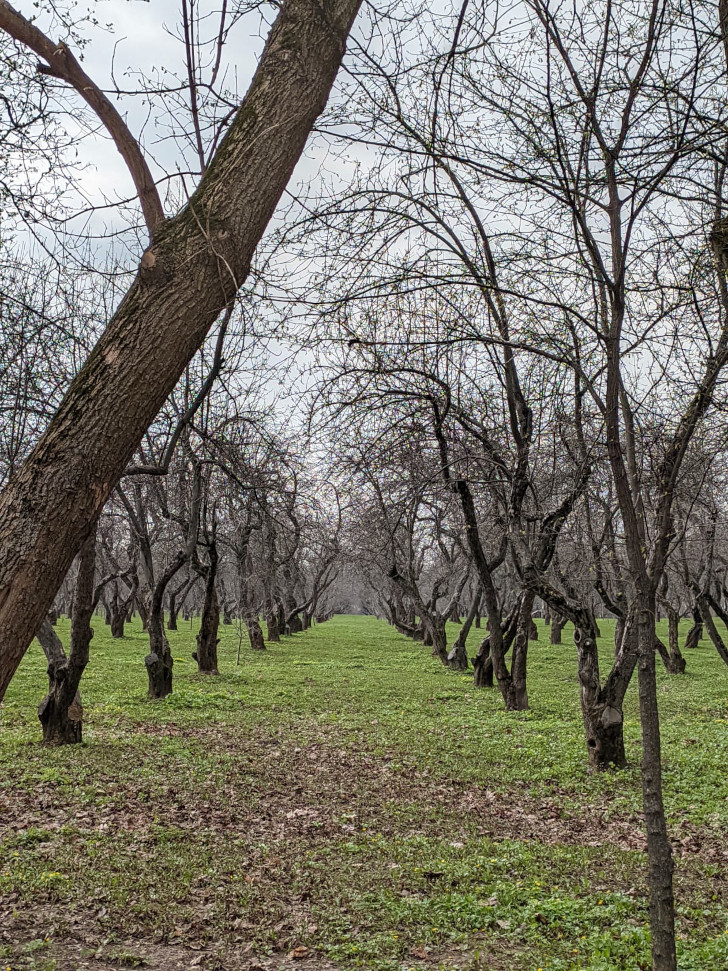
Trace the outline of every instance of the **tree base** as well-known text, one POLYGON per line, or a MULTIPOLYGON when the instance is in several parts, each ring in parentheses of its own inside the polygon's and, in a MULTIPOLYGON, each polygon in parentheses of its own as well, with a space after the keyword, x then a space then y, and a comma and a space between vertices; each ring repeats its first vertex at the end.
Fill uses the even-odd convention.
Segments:
POLYGON ((43 734, 43 743, 48 746, 56 746, 82 743, 83 711, 78 692, 74 700, 67 710, 63 711, 52 694, 46 695, 38 709, 38 716, 42 726, 43 734))
POLYGON ((170 653, 160 657, 155 651, 144 657, 148 675, 148 698, 154 700, 160 700, 172 694, 173 668, 173 661, 170 653))

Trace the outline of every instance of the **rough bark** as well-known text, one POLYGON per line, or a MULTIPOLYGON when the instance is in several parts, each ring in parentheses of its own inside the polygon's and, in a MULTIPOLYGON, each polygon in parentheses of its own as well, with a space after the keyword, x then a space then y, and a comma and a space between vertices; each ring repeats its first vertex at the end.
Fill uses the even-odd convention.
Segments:
POLYGON ((562 632, 568 620, 563 616, 552 610, 552 615, 550 635, 550 644, 562 644, 562 632))
POLYGON ((640 715, 642 730, 642 790, 648 849, 648 883, 650 891, 650 920, 653 967, 659 971, 677 971, 674 927, 675 913, 672 876, 674 867, 671 846, 668 838, 662 791, 661 749, 654 646, 654 605, 646 601, 640 605, 638 632, 639 642, 638 680, 640 715))
POLYGON ((257 618, 252 618, 246 622, 251 649, 260 651, 266 649, 265 643, 261 626, 257 618))
POLYGON ((475 688, 488 688, 493 687, 494 681, 492 659, 490 645, 490 635, 487 635, 481 642, 477 652, 473 660, 473 683, 475 688))
POLYGON ((686 668, 686 662, 684 657, 681 652, 679 641, 679 613, 672 607, 668 604, 666 608, 668 620, 669 669, 671 673, 681 674, 685 672, 686 668))
POLYGON ((278 611, 273 603, 269 603, 266 613, 267 640, 272 643, 280 642, 280 631, 278 617, 278 611))
POLYGON ((479 590, 473 600, 470 609, 466 618, 450 652, 447 657, 448 666, 454 670, 464 671, 468 669, 469 665, 466 647, 467 639, 477 615, 481 596, 481 591, 479 590))
POLYGON ((524 590, 521 597, 517 620, 517 628, 513 646, 513 657, 511 667, 511 681, 509 694, 506 700, 506 708, 510 710, 527 710, 529 706, 527 690, 527 653, 531 630, 533 622, 532 615, 535 593, 530 590, 524 590))
POLYGON ((705 596, 698 597, 698 606, 700 610, 704 627, 720 658, 728 665, 728 650, 723 639, 718 631, 712 616, 709 603, 705 596))
POLYGON ((220 313, 229 305, 248 274, 253 254, 299 158, 309 132, 325 104, 343 53, 345 42, 360 0, 288 0, 278 14, 249 90, 198 187, 180 214, 157 228, 152 245, 141 258, 138 275, 66 395, 44 435, 0 498, 0 700, 50 605, 70 565, 150 424, 220 313))
POLYGON ((581 705, 590 769, 602 772, 610 767, 623 768, 627 765, 623 731, 624 724, 623 701, 637 661, 636 633, 633 628, 626 629, 612 670, 603 687, 601 682, 596 638, 577 627, 574 633, 574 640, 577 650, 581 705))
POLYGON ((38 710, 43 732, 43 743, 51 745, 82 743, 83 712, 79 690, 80 681, 89 659, 89 647, 93 634, 91 620, 93 612, 94 578, 96 551, 96 525, 81 548, 72 611, 70 645, 67 659, 59 639, 47 620, 39 634, 39 639, 48 659, 49 690, 38 710))
POLYGON ((209 552, 209 564, 206 575, 205 596, 201 618, 200 627, 196 638, 197 644, 197 649, 193 656, 198 661, 198 672, 211 675, 218 675, 217 647, 219 643, 218 633, 220 618, 219 604, 216 589, 216 580, 218 561, 216 545, 211 542, 209 552))
POLYGON ((692 615, 693 617, 693 623, 686 636, 685 645, 686 650, 696 649, 703 635, 703 624, 701 614, 697 604, 693 609, 692 615))
POLYGON ((164 628, 163 600, 167 585, 187 560, 186 552, 181 549, 167 567, 157 582, 153 592, 148 627, 150 651, 145 660, 148 677, 148 698, 156 700, 162 699, 172 693, 173 671, 173 661, 169 644, 164 628))
POLYGON ((437 657, 446 666, 448 666, 448 658, 446 625, 445 618, 438 615, 432 618, 428 618, 424 624, 425 634, 425 646, 431 646, 433 657, 437 657))

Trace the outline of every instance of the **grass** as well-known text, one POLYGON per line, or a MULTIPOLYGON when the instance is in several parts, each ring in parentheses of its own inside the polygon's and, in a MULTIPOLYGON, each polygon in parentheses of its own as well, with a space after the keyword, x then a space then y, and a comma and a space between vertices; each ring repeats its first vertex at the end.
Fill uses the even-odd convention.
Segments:
MULTIPOLYGON (((112 641, 100 618, 82 691, 86 712, 85 745, 49 751, 38 744, 37 704, 44 691, 44 658, 36 644, 25 657, 0 712, 0 968, 200 967, 213 969, 297 966, 370 969, 447 968, 571 971, 636 971, 649 965, 639 782, 639 730, 634 687, 627 697, 625 731, 631 768, 621 773, 587 775, 573 644, 566 630, 563 646, 534 642, 529 655, 530 712, 506 715, 496 691, 474 691, 470 677, 448 673, 429 653, 372 618, 340 617, 256 654, 244 648, 236 667, 237 630, 221 627, 220 678, 196 675, 193 624, 170 635, 175 661, 175 693, 163 703, 146 701, 145 635, 135 627, 123 641, 112 641)), ((660 676, 666 804, 678 858, 680 968, 684 971, 728 970, 728 854, 724 849, 728 807, 728 672, 706 640, 689 655, 686 676, 660 676)), ((604 672, 609 662, 611 625, 603 623, 604 672)))

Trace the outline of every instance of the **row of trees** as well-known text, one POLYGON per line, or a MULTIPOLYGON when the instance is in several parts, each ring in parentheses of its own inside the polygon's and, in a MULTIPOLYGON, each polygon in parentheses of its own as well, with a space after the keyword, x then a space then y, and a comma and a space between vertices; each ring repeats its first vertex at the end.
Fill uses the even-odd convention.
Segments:
POLYGON ((503 6, 468 0, 455 10, 369 9, 351 45, 347 74, 308 156, 326 176, 290 198, 250 275, 253 256, 328 97, 359 4, 354 0, 287 0, 276 16, 247 96, 239 102, 229 39, 264 8, 225 3, 213 10, 182 0, 180 61, 162 83, 136 70, 130 91, 95 82, 78 57, 88 27, 54 2, 32 19, 0 0, 1 68, 14 97, 1 99, 4 215, 11 221, 2 262, 2 495, 0 499, 0 698, 36 632, 48 653, 51 688, 42 711, 47 736, 64 735, 88 653, 92 611, 102 604, 118 633, 128 612, 138 610, 149 633, 148 677, 152 698, 171 691, 172 665, 165 632, 186 597, 202 611, 197 663, 213 672, 219 611, 239 617, 252 645, 294 629, 317 610, 357 601, 430 645, 447 666, 464 669, 466 629, 484 615, 488 629, 475 662, 477 684, 497 683, 508 710, 528 707, 528 645, 534 610, 548 611, 554 633, 573 623, 589 762, 596 768, 624 765, 622 701, 636 669, 639 687, 654 968, 675 969, 672 861, 663 806, 655 658, 677 675, 703 628, 727 660, 715 617, 726 620, 723 384, 728 352, 728 232, 725 219, 727 6, 702 0, 557 5, 531 0, 503 6), (105 227, 71 147, 100 126, 123 160, 132 194, 121 191, 105 227), (309 421, 284 434, 264 402, 271 386, 258 378, 260 362, 283 344, 295 352, 284 381, 300 411, 303 386, 314 390, 309 421), (153 159, 131 129, 137 97, 178 151, 172 165, 153 159), (65 581, 73 591, 71 646, 65 658, 46 616, 65 581), (600 671, 596 637, 605 611, 618 619, 610 672, 600 671), (447 644, 445 621, 466 614, 456 644, 447 644), (667 645, 654 632, 659 611, 670 621, 667 645), (687 646, 679 644, 679 617, 693 618, 687 646), (94 252, 94 233, 117 242, 94 252), (304 462, 302 440, 315 446, 304 462))

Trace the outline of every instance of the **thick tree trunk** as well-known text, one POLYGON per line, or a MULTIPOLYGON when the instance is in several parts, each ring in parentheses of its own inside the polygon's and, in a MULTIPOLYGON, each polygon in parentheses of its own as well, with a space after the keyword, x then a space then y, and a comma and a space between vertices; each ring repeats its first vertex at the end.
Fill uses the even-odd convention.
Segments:
POLYGON ((205 674, 218 675, 218 668, 217 647, 219 643, 218 633, 220 618, 220 613, 215 581, 217 570, 218 560, 216 546, 212 542, 209 552, 210 561, 206 577, 205 598, 201 618, 200 629, 197 635, 197 649, 194 656, 198 664, 198 671, 205 674))
POLYGON ((550 634, 550 644, 562 644, 562 632, 567 622, 566 618, 552 610, 552 614, 550 634))
POLYGON ((668 637, 670 666, 672 673, 684 673, 686 669, 686 662, 680 650, 679 637, 679 614, 672 606, 667 606, 668 624, 668 637))
POLYGON ((267 638, 268 642, 275 643, 280 642, 280 633, 278 613, 272 601, 267 605, 266 616, 267 638))
POLYGON ((446 622, 445 618, 436 613, 432 615, 428 614, 421 618, 422 641, 424 646, 432 648, 432 656, 438 658, 446 667, 448 654, 447 647, 446 622))
POLYGON ((156 583, 152 598, 148 628, 150 651, 145 660, 148 677, 148 698, 156 700, 163 699, 172 693, 173 671, 173 660, 168 640, 164 628, 163 604, 165 591, 168 584, 187 559, 185 551, 179 551, 156 583))
POLYGON ((344 51, 345 42, 360 0, 287 0, 281 7, 248 92, 194 194, 179 215, 161 226, 140 262, 139 273, 65 397, 49 427, 0 498, 0 701, 72 562, 150 424, 221 312, 228 306, 247 277, 253 254, 298 160, 312 126, 325 104, 344 51))
POLYGON ((627 628, 621 640, 619 653, 605 685, 601 684, 596 640, 590 634, 575 628, 574 637, 578 658, 578 673, 581 690, 581 704, 589 765, 592 770, 603 771, 611 767, 622 768, 627 765, 623 731, 624 725, 623 702, 637 659, 636 631, 632 628, 627 628))
POLYGON ((481 641, 476 655, 473 660, 473 670, 474 668, 473 681, 474 687, 479 688, 493 687, 494 681, 492 659, 490 645, 490 635, 488 635, 481 641))
POLYGON ((83 712, 79 690, 80 681, 89 659, 89 645, 94 633, 91 624, 93 609, 94 579, 96 552, 96 528, 95 524, 80 553, 72 613, 69 655, 67 659, 60 641, 50 625, 46 622, 46 629, 39 633, 39 638, 48 658, 49 692, 39 707, 38 713, 42 726, 44 743, 50 745, 82 743, 83 712), (52 644, 50 657, 46 649, 46 643, 52 644), (55 642, 46 640, 51 634, 55 642))
POLYGON ((290 635, 302 632, 303 628, 303 623, 297 609, 297 602, 290 590, 285 599, 285 631, 290 635))
POLYGON ((112 637, 116 639, 124 638, 124 630, 126 619, 126 612, 127 608, 126 601, 122 602, 119 597, 118 585, 115 582, 110 611, 111 615, 110 624, 112 637))
POLYGON ((247 628, 251 649, 259 651, 265 650, 266 648, 262 630, 259 622, 257 618, 252 618, 247 621, 247 628))

